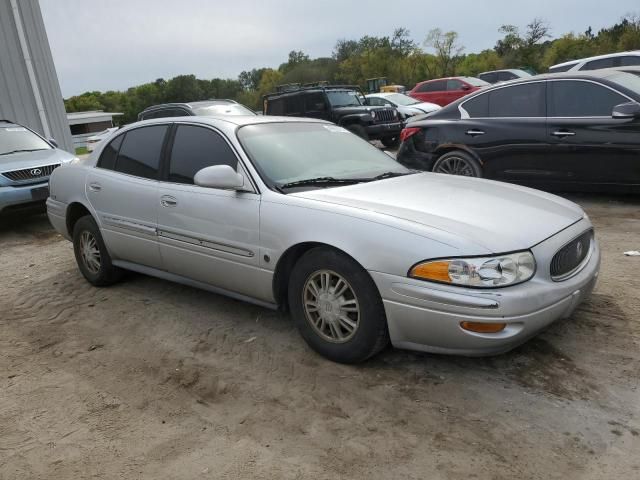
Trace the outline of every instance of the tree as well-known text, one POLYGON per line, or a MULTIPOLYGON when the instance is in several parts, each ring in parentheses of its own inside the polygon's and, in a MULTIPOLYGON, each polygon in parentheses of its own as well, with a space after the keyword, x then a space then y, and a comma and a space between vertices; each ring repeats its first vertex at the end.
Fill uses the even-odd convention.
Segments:
POLYGON ((425 47, 429 47, 434 49, 438 69, 435 75, 442 76, 455 75, 456 65, 460 59, 460 55, 464 49, 462 45, 458 43, 458 33, 454 31, 444 32, 441 29, 437 28, 431 30, 428 34, 424 42, 425 47))
POLYGON ((417 46, 414 40, 410 36, 410 31, 405 28, 401 27, 395 29, 391 38, 390 44, 392 49, 394 53, 404 57, 409 55, 417 50, 417 46))

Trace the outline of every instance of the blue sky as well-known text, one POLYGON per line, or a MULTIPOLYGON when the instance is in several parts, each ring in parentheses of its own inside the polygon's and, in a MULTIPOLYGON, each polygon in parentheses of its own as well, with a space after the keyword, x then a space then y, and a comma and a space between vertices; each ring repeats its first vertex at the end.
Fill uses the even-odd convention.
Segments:
POLYGON ((429 29, 457 30, 467 53, 492 47, 500 36, 497 30, 503 24, 514 24, 524 28, 532 18, 541 17, 547 21, 554 37, 570 31, 581 33, 591 26, 594 30, 611 25, 630 12, 640 13, 638 0, 620 0, 605 2, 601 0, 538 0, 534 1, 506 0, 458 0, 451 2, 424 0, 389 0, 381 1, 317 0, 310 2, 299 0, 245 0, 233 2, 216 0, 39 0, 64 97, 90 90, 120 90, 156 79, 191 73, 201 78, 235 78, 240 71, 263 66, 276 67, 285 60, 290 50, 302 50, 313 57, 330 55, 338 38, 357 39, 364 35, 390 35, 396 27, 407 27, 417 42, 421 44, 429 29))

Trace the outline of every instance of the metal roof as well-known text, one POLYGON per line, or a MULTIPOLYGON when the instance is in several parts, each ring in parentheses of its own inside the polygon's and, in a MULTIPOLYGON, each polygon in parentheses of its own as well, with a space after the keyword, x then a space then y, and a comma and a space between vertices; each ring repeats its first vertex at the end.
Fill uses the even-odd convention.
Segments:
POLYGON ((85 112, 79 112, 67 113, 67 117, 69 125, 73 125, 90 123, 94 123, 106 121, 111 121, 114 116, 120 116, 124 113, 113 112, 93 111, 87 111, 85 112))

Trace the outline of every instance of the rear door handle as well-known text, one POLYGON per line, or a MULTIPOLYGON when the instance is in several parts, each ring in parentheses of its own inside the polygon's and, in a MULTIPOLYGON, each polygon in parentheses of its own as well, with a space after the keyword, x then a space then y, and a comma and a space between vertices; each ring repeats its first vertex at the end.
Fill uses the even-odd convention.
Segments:
POLYGON ((102 188, 100 184, 96 183, 90 183, 88 187, 90 191, 94 192, 98 192, 101 191, 102 188))
POLYGON ((174 197, 167 195, 163 195, 161 198, 161 202, 160 202, 163 207, 175 207, 177 204, 177 199, 174 197))
POLYGON ((562 138, 565 137, 571 136, 575 136, 576 134, 575 132, 566 130, 557 130, 559 131, 555 131, 550 135, 562 138))
POLYGON ((465 131, 466 135, 469 135, 473 137, 483 135, 485 134, 485 132, 481 130, 475 129, 470 129, 470 130, 465 131))

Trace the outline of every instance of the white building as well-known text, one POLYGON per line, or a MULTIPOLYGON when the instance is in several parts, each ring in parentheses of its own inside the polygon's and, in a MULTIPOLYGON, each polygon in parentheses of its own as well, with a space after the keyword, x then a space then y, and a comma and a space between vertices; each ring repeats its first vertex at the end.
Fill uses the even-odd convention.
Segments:
POLYGON ((73 140, 74 148, 85 147, 87 139, 92 136, 109 128, 113 127, 113 117, 124 115, 121 113, 98 111, 88 111, 84 112, 67 113, 67 118, 73 140))

